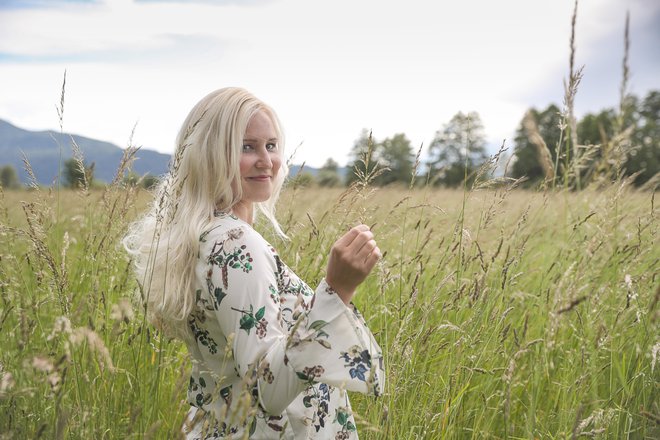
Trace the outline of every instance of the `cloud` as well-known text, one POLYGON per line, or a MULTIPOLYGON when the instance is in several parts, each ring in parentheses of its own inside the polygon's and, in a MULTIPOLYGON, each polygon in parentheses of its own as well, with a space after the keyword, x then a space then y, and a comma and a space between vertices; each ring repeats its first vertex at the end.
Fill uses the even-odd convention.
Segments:
POLYGON ((103 0, 2 0, 0 3, 0 9, 21 9, 44 8, 57 8, 66 5, 87 5, 100 4, 103 0))
POLYGON ((145 62, 165 64, 190 61, 195 58, 222 57, 235 37, 218 32, 218 17, 230 20, 229 15, 210 6, 197 6, 167 5, 152 9, 149 5, 138 5, 126 0, 122 2, 114 2, 91 8, 66 7, 51 9, 26 9, 0 11, 0 63, 24 63, 28 64, 43 63, 84 63, 95 62, 132 64, 145 62), (208 12, 209 7, 216 11, 213 18, 208 12))
MULTIPOLYGON (((65 5, 98 5, 108 3, 109 0, 0 0, 0 9, 23 9, 46 8, 52 9, 61 7, 65 5)), ((278 0, 131 0, 135 3, 149 4, 176 3, 185 5, 196 4, 203 4, 219 6, 250 6, 269 3, 278 0)))
POLYGON ((195 35, 162 34, 153 36, 153 41, 149 46, 125 44, 114 44, 104 48, 84 50, 79 50, 74 47, 67 51, 54 52, 50 51, 32 52, 28 54, 22 53, 0 52, 0 64, 65 64, 88 63, 127 64, 133 66, 144 64, 160 64, 183 63, 197 60, 201 57, 221 58, 229 49, 233 43, 222 39, 207 35, 195 35))

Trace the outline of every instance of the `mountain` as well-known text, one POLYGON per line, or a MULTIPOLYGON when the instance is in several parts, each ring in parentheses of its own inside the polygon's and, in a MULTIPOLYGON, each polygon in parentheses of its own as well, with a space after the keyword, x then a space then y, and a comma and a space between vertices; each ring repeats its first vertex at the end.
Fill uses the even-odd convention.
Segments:
MULTIPOLYGON (((290 164, 289 167, 289 174, 288 172, 289 177, 294 177, 300 173, 308 173, 315 177, 319 174, 320 168, 316 168, 305 165, 301 171, 301 165, 290 164)), ((346 175, 349 171, 349 167, 338 167, 338 173, 341 179, 345 179, 346 175)))
MULTIPOLYGON (((27 158, 39 183, 47 186, 54 182, 58 173, 58 165, 60 161, 60 146, 62 154, 61 161, 63 163, 73 156, 72 149, 72 138, 82 151, 84 161, 88 164, 95 163, 94 176, 98 181, 108 182, 112 181, 123 154, 124 150, 114 144, 85 137, 52 131, 30 131, 19 128, 6 121, 0 119, 0 166, 11 165, 15 168, 22 183, 26 183, 30 180, 24 168, 22 151, 27 158)), ((142 175, 149 173, 153 175, 161 175, 167 171, 170 155, 156 152, 151 150, 141 149, 136 153, 136 159, 133 163, 133 169, 137 174, 142 175)))
MULTIPOLYGON (((55 180, 58 173, 58 163, 60 163, 60 145, 62 153, 61 163, 72 157, 72 138, 81 150, 86 164, 95 163, 94 174, 95 179, 106 183, 111 182, 120 163, 124 150, 114 144, 85 137, 52 131, 30 131, 19 128, 6 121, 0 119, 0 167, 11 164, 16 170, 20 180, 24 184, 29 182, 29 177, 24 168, 22 151, 27 158, 39 183, 43 185, 51 185, 55 180)), ((136 155, 136 159, 133 163, 133 171, 140 175, 149 174, 158 176, 167 172, 170 155, 140 148, 136 155)), ((289 176, 295 176, 300 170, 301 165, 290 165, 289 176)), ((319 169, 307 166, 302 170, 316 176, 319 169)), ((343 179, 347 171, 347 167, 340 167, 338 171, 343 179)))
POLYGON ((315 168, 304 165, 304 169, 302 165, 300 165, 290 164, 292 165, 289 165, 289 171, 288 175, 291 177, 294 177, 300 173, 305 172, 309 173, 313 176, 316 177, 318 173, 319 170, 315 168))

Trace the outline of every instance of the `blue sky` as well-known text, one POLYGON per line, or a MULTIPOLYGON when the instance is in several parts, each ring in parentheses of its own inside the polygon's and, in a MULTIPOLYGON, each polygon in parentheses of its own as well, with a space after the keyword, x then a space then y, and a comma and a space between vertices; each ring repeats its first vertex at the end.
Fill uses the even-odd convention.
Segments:
MULTIPOLYGON (((58 129, 57 111, 64 69, 68 71, 63 130, 125 145, 135 125, 134 143, 149 149, 172 153, 176 134, 189 109, 209 91, 231 85, 246 87, 274 107, 285 125, 288 153, 299 145, 294 162, 320 167, 329 156, 345 165, 350 148, 363 127, 371 129, 378 140, 403 131, 416 147, 429 144, 435 134, 457 111, 480 113, 491 147, 499 146, 504 138, 511 139, 526 109, 561 103, 569 56, 570 20, 574 2, 570 0, 377 1, 241 0, 0 0, 0 117, 26 129, 58 129)), ((623 34, 626 11, 631 13, 630 91, 640 96, 660 87, 660 2, 653 0, 582 0, 578 7, 576 64, 585 65, 584 78, 575 102, 579 115, 617 105, 623 52, 623 34)))

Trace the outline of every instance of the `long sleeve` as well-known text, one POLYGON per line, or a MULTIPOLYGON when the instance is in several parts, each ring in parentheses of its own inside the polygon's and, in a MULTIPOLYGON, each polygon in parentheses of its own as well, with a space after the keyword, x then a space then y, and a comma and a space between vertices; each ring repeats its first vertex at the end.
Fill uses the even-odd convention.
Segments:
POLYGON ((298 286, 290 290, 282 280, 283 266, 274 250, 256 231, 246 225, 228 231, 212 240, 207 260, 206 273, 207 292, 213 304, 218 323, 225 338, 230 343, 235 371, 243 380, 256 386, 259 404, 268 414, 281 414, 304 389, 317 382, 365 393, 380 394, 383 378, 381 350, 357 313, 342 302, 323 280, 313 295, 298 286))

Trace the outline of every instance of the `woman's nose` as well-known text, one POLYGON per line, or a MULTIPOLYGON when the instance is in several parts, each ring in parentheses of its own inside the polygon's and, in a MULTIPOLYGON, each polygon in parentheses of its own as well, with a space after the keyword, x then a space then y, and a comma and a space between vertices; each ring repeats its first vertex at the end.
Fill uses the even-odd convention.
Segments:
POLYGON ((270 152, 269 152, 265 149, 263 149, 259 151, 259 155, 258 160, 256 165, 260 168, 271 168, 272 166, 272 160, 270 156, 270 152))

